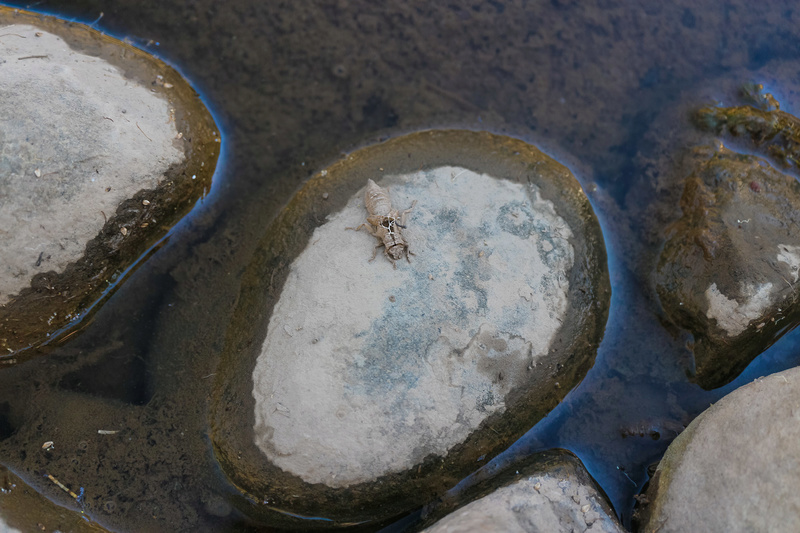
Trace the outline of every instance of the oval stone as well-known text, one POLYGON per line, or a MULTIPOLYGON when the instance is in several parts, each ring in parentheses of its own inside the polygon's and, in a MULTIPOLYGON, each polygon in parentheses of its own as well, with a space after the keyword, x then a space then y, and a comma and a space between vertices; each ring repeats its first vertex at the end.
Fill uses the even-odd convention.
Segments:
POLYGON ((195 92, 172 67, 144 52, 83 25, 0 6, 0 148, 0 295, 0 352, 6 356, 48 342, 79 322, 140 257, 209 189, 220 147, 215 123, 195 92))
POLYGON ((690 531, 797 531, 800 527, 800 463, 798 459, 800 432, 796 399, 800 396, 800 368, 795 367, 751 382, 726 396, 698 416, 668 448, 649 484, 646 494, 647 506, 639 509, 639 531, 654 533, 690 531))
POLYGON ((626 531, 618 521, 611 506, 604 495, 578 458, 566 451, 556 450, 533 455, 489 483, 480 483, 470 488, 461 499, 450 501, 448 497, 435 507, 427 507, 423 525, 432 523, 422 533, 456 533, 477 532, 520 533, 553 531, 622 533, 626 531))
POLYGON ((387 518, 441 492, 475 467, 478 459, 495 455, 543 417, 584 375, 592 363, 604 327, 610 294, 601 232, 585 195, 567 169, 524 142, 484 133, 441 131, 414 134, 358 151, 311 179, 269 230, 249 270, 219 373, 214 422, 214 441, 221 464, 234 483, 263 505, 251 511, 286 510, 298 515, 319 515, 342 523, 387 518), (391 211, 368 213, 364 190, 370 178, 388 195, 391 211), (395 261, 385 246, 399 242, 409 251, 395 261), (392 237, 375 238, 381 225, 392 237))
POLYGON ((722 386, 736 378, 753 359, 797 323, 800 309, 797 304, 797 283, 800 264, 800 213, 800 185, 794 177, 775 170, 764 159, 719 147, 712 151, 701 149, 694 151, 691 158, 696 163, 686 179, 680 205, 684 215, 669 228, 670 237, 665 243, 655 274, 655 284, 666 314, 674 322, 690 331, 694 337, 695 372, 693 378, 702 388, 711 389, 722 386))

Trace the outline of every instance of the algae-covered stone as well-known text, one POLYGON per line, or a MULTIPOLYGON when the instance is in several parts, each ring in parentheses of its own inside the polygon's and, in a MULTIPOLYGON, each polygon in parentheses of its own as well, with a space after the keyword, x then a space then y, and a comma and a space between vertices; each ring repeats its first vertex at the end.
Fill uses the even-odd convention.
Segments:
POLYGON ((214 122, 194 91, 174 70, 146 53, 80 25, 0 6, 0 156, 0 324, 0 349, 5 355, 39 344, 78 321, 128 266, 147 250, 208 189, 220 148, 214 122))
POLYGON ((269 230, 248 274, 218 376, 219 391, 215 400, 214 441, 220 462, 235 484, 251 495, 270 495, 260 512, 272 507, 343 522, 384 519, 432 497, 474 468, 478 456, 492 457, 539 420, 583 377, 593 360, 607 314, 609 291, 602 236, 586 197, 567 169, 521 141, 481 133, 449 131, 419 133, 359 151, 312 178, 269 230), (417 202, 404 220, 387 221, 385 226, 404 239, 413 255, 395 265, 382 254, 372 261, 373 249, 383 243, 364 231, 354 231, 368 216, 363 192, 369 178, 387 190, 393 210, 402 211, 417 202))
POLYGON ((526 466, 518 465, 502 486, 491 491, 479 489, 472 502, 463 505, 425 529, 425 533, 467 533, 471 532, 500 533, 553 532, 558 531, 620 533, 626 531, 618 522, 610 505, 577 458, 566 452, 559 453, 552 452, 532 457, 526 466))
POLYGON ((800 526, 800 430, 798 404, 800 397, 800 369, 796 368, 756 380, 734 391, 696 418, 669 447, 649 485, 646 498, 651 502, 643 509, 641 531, 662 533, 675 532, 799 531, 800 526))
POLYGON ((747 84, 741 89, 745 100, 755 105, 744 105, 729 107, 706 106, 696 111, 693 115, 694 122, 699 128, 719 134, 726 133, 739 137, 748 137, 757 146, 763 149, 777 162, 783 166, 797 168, 800 161, 800 119, 780 109, 779 103, 771 94, 763 92, 763 86, 759 84, 747 84))
POLYGON ((797 313, 797 285, 800 260, 800 186, 795 178, 778 172, 761 159, 754 156, 738 154, 722 148, 708 155, 698 152, 695 172, 686 179, 681 205, 683 216, 671 229, 671 235, 662 252, 656 277, 657 288, 663 307, 673 321, 691 331, 695 337, 696 381, 705 388, 716 388, 735 378, 751 360, 781 335, 797 313))

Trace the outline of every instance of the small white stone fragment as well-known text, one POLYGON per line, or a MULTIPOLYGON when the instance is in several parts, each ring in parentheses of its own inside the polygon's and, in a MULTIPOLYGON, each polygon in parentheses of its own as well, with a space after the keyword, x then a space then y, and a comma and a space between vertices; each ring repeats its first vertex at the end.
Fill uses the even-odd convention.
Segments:
POLYGON ((793 283, 798 281, 798 275, 800 271, 800 246, 780 244, 778 247, 779 252, 777 256, 777 261, 782 262, 788 265, 792 274, 793 283))
POLYGON ((771 295, 773 284, 769 283, 758 285, 741 285, 740 290, 747 298, 746 302, 741 304, 734 299, 728 298, 718 290, 716 283, 712 283, 705 292, 709 307, 706 314, 708 318, 716 320, 717 325, 727 332, 728 336, 733 337, 744 331, 751 322, 761 317, 764 310, 772 303, 771 295))

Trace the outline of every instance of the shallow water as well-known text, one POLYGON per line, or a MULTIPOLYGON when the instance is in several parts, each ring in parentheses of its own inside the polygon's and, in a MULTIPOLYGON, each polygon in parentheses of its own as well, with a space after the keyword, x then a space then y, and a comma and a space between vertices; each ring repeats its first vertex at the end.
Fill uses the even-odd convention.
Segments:
MULTIPOLYGON (((692 365, 685 335, 664 326, 647 270, 660 246, 647 227, 647 206, 670 198, 669 166, 663 152, 686 147, 679 131, 692 129, 678 109, 687 102, 701 104, 749 78, 766 78, 785 109, 792 110, 800 82, 800 12, 789 2, 752 3, 679 0, 673 3, 621 1, 482 2, 441 4, 413 1, 382 8, 361 0, 269 2, 47 0, 32 7, 90 24, 154 53, 177 67, 203 95, 222 131, 223 151, 213 189, 80 330, 46 355, 0 371, 0 461, 48 497, 71 508, 76 504, 40 475, 46 471, 76 486, 86 487, 86 504, 100 524, 121 530, 244 530, 252 526, 223 502, 233 491, 215 465, 208 439, 207 412, 213 378, 243 274, 268 223, 308 177, 348 150, 408 131, 454 126, 507 134, 531 142, 571 168, 589 194, 605 232, 613 294, 609 323, 594 368, 564 402, 511 448, 474 475, 478 478, 507 467, 531 452, 560 446, 576 453, 603 488, 628 526, 634 497, 647 479, 647 466, 657 461, 678 430, 711 403, 747 381, 800 363, 800 333, 792 331, 757 359, 734 383, 709 393, 688 382, 684 371, 692 365), (112 446, 97 436, 96 429, 117 429, 126 447, 112 446), (60 454, 42 455, 41 442, 53 439, 60 454), (660 175, 667 189, 654 187, 651 180, 660 175)), ((467 478, 453 495, 472 482, 467 478)))

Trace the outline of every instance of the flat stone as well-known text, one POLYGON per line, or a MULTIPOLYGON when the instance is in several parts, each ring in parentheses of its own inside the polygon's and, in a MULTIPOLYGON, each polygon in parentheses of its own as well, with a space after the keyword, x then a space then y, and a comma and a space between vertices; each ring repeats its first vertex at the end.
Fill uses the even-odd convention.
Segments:
POLYGON ((534 190, 529 199, 525 186, 457 167, 444 167, 382 179, 378 185, 390 187, 393 201, 404 207, 419 199, 403 233, 414 251, 413 262, 394 269, 385 258, 369 263, 375 239, 364 232, 344 231, 361 223, 366 218, 362 190, 346 206, 313 232, 312 244, 295 259, 269 324, 268 333, 253 373, 256 443, 270 461, 307 482, 343 487, 409 469, 429 455, 444 456, 492 414, 504 412, 506 395, 528 382, 530 371, 541 363, 566 316, 569 283, 567 276, 574 263, 574 250, 569 241, 573 232, 552 204, 534 190))
POLYGON ((722 399, 695 419, 670 446, 659 465, 647 491, 648 504, 642 511, 643 531, 661 533, 687 531, 703 532, 724 531, 800 531, 800 440, 800 368, 795 368, 748 383, 722 399))
POLYGON ((509 482, 487 494, 458 508, 422 531, 428 533, 467 533, 472 532, 523 533, 553 531, 622 533, 626 531, 618 522, 610 505, 577 458, 565 453, 553 459, 547 456, 542 460, 535 458, 533 467, 519 467, 509 482))
POLYGON ((787 324, 793 323, 800 308, 796 305, 798 273, 800 265, 800 185, 795 178, 777 171, 763 159, 720 148, 715 150, 703 149, 696 151, 694 170, 686 180, 681 200, 682 218, 673 225, 659 261, 656 276, 657 289, 664 309, 674 322, 687 329, 695 336, 694 348, 697 383, 707 389, 719 387, 735 378, 752 360, 786 331, 787 324))
POLYGON ((163 62, 85 26, 0 7, 0 131, 0 251, 4 258, 0 270, 0 351, 11 353, 39 344, 59 330, 78 321, 116 278, 167 230, 208 187, 220 147, 212 118, 186 82, 163 62))
MULTIPOLYGON (((217 377, 224 388, 216 408, 226 413, 233 401, 253 409, 253 418, 233 422, 228 414, 216 420, 230 431, 214 433, 220 458, 240 486, 282 500, 282 483, 308 494, 297 514, 345 513, 315 503, 350 495, 387 514, 440 489, 442 476, 461 476, 481 455, 492 455, 539 420, 582 377, 594 356, 608 304, 607 272, 599 229, 582 190, 565 169, 530 146, 515 140, 469 132, 424 132, 365 149, 322 172, 304 188, 268 234, 248 279, 264 289, 243 293, 241 311, 245 323, 235 322, 249 346, 232 345, 217 377), (408 245, 409 256, 388 257, 381 241, 358 226, 366 221, 364 174, 373 176, 398 212, 411 209, 395 229, 408 245), (232 450, 250 450, 244 460, 228 463, 232 450), (253 320, 271 310, 263 324, 253 320), (271 472, 260 479, 252 475, 260 470, 271 472), (249 376, 236 368, 253 369, 249 376)), ((364 518, 352 511, 347 519, 364 518)))

